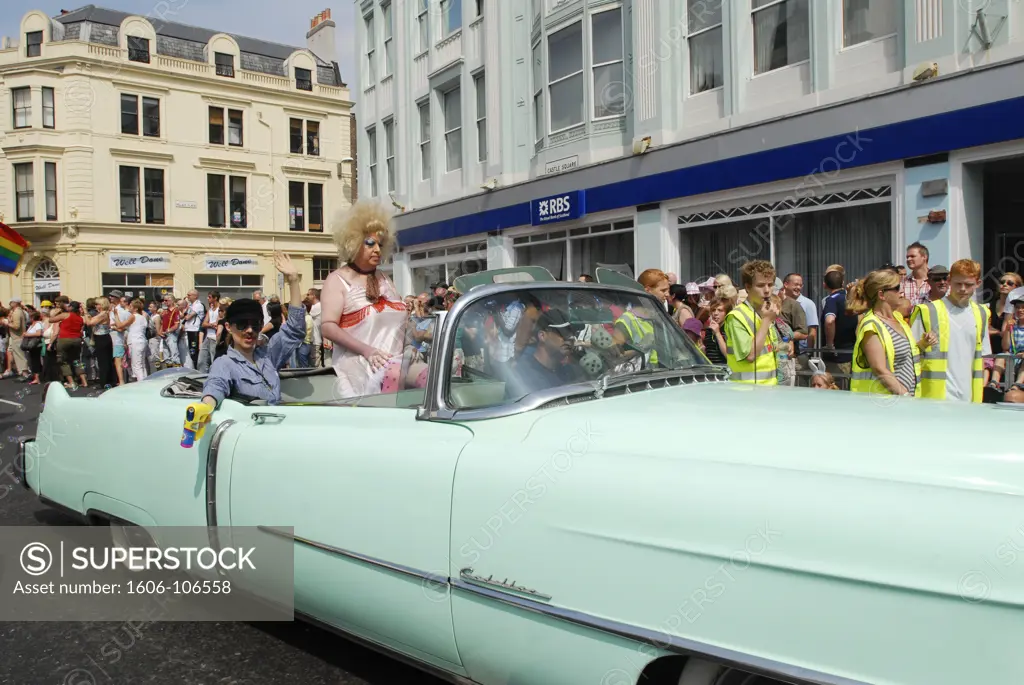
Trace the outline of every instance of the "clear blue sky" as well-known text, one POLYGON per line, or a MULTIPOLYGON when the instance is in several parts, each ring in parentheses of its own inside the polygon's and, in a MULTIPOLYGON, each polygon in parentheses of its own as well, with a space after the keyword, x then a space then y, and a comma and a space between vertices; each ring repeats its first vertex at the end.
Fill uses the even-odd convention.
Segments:
POLYGON ((62 9, 71 10, 90 4, 145 16, 161 17, 165 20, 302 47, 306 44, 305 37, 311 18, 326 8, 332 9, 332 18, 337 25, 336 34, 337 55, 343 80, 350 85, 354 85, 354 21, 355 9, 353 0, 111 0, 105 2, 80 2, 76 4, 73 0, 0 0, 0 36, 18 36, 21 18, 29 11, 38 9, 52 16, 58 15, 62 9))

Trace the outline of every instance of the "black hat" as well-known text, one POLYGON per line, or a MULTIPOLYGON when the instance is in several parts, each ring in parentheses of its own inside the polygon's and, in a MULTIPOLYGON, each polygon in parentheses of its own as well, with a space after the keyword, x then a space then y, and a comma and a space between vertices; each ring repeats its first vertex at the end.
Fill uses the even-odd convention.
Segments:
POLYGON ((225 321, 229 323, 233 323, 244 320, 253 320, 257 319, 262 322, 264 315, 262 307, 257 301, 250 298, 241 298, 233 301, 231 305, 229 306, 225 315, 225 321))

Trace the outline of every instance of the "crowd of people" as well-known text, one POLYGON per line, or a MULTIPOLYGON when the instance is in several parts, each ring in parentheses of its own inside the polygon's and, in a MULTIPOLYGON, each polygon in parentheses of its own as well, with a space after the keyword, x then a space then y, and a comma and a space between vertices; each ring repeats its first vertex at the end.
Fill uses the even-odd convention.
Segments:
POLYGON ((817 304, 803 294, 804 277, 794 272, 779 278, 771 262, 751 261, 742 268, 742 288, 737 288, 726 274, 681 286, 674 275, 651 269, 642 273, 637 280, 647 291, 662 300, 674 320, 713 363, 729 365, 734 381, 768 385, 807 385, 818 388, 980 402, 986 399, 1024 402, 1024 295, 1021 275, 1010 271, 1000 276, 998 293, 989 303, 978 303, 976 294, 983 281, 979 262, 961 259, 950 267, 930 265, 928 248, 917 242, 906 249, 907 266, 886 264, 858 279, 849 279, 843 265, 835 264, 826 268, 822 284, 827 295, 817 304), (1006 379, 1010 388, 1002 395, 1006 379))
MULTIPOLYGON (((0 314, 0 349, 5 350, 5 377, 32 384, 62 381, 67 388, 96 386, 103 388, 141 380, 157 370, 181 366, 208 374, 205 402, 213 407, 235 391, 273 403, 280 400, 281 368, 334 367, 338 399, 425 386, 436 312, 451 309, 460 294, 446 283, 434 283, 429 291, 403 298, 380 267, 395 244, 389 211, 377 202, 357 202, 336 230, 341 266, 326 278, 322 287, 300 292, 298 274, 288 258, 276 253, 274 262, 289 284, 288 303, 259 291, 233 302, 213 289, 203 299, 195 289, 179 299, 168 293, 161 302, 132 299, 119 290, 80 302, 62 296, 34 307, 16 298, 0 314)), ((930 265, 927 247, 915 242, 906 249, 906 266, 886 265, 854 280, 839 263, 826 268, 821 282, 826 294, 819 304, 804 295, 805 279, 799 272, 779 277, 770 261, 754 260, 743 265, 739 284, 725 274, 681 284, 675 275, 649 268, 638 276, 639 285, 661 303, 672 321, 712 363, 730 367, 732 381, 760 385, 784 385, 978 402, 989 399, 1024 402, 1024 283, 1018 273, 1003 273, 997 296, 987 303, 976 302, 982 278, 979 263, 961 259, 950 267, 930 265)), ((649 365, 658 366, 657 351, 639 342, 655 338, 657 313, 640 306, 613 307, 615 321, 604 328, 554 322, 550 308, 515 302, 489 313, 484 324, 463 323, 457 331, 453 376, 465 365, 479 369, 494 367, 491 361, 514 366, 527 346, 539 355, 546 332, 535 330, 544 314, 554 341, 573 329, 574 344, 586 349, 599 343, 627 350, 623 360, 640 350, 649 365)), ((605 361, 583 355, 580 361, 597 369, 605 361)))
MULTIPOLYGON (((63 295, 35 306, 14 297, 7 308, 0 307, 0 348, 4 356, 3 378, 14 378, 31 385, 61 380, 68 390, 93 386, 104 389, 134 381, 140 381, 158 370, 179 367, 208 372, 214 360, 227 353, 228 337, 223 314, 233 302, 215 290, 206 293, 205 303, 194 289, 181 299, 169 294, 158 302, 129 297, 115 288, 105 295, 78 301, 63 295)), ((304 337, 285 363, 296 369, 313 365, 315 355, 322 366, 326 354, 319 340, 314 339, 319 317, 319 290, 309 289, 299 306, 306 324, 304 337)), ((269 339, 278 334, 290 308, 275 295, 266 298, 258 289, 252 296, 260 305, 262 320, 258 332, 269 339)))

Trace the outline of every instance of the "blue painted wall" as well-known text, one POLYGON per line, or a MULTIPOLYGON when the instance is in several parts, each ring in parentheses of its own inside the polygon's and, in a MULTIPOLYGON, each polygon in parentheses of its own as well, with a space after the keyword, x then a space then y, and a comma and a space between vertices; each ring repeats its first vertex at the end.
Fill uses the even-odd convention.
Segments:
POLYGON ((921 186, 925 181, 948 179, 950 167, 949 162, 944 162, 920 167, 908 168, 905 173, 905 213, 904 220, 906 245, 919 241, 928 248, 930 255, 930 264, 950 266, 950 230, 949 195, 925 197, 921 194, 921 186), (930 211, 947 211, 947 222, 937 224, 921 223, 920 218, 927 216, 930 211))

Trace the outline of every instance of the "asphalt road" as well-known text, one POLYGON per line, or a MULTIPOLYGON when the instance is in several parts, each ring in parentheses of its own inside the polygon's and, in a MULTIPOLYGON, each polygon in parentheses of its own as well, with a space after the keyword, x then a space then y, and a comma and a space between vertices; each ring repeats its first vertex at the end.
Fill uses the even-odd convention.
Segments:
MULTIPOLYGON (((336 636, 302 623, 205 623, 153 622, 132 630, 123 623, 0 623, 0 683, 7 685, 114 685, 129 684, 236 685, 272 683, 314 685, 440 685, 440 681, 336 636), (113 641, 120 656, 115 662, 108 656, 113 641)), ((30 492, 11 482, 7 467, 13 464, 19 436, 34 436, 42 391, 11 380, 0 380, 0 398, 24 404, 24 410, 0 402, 0 525, 19 526, 74 525, 72 521, 40 504, 30 492)))

